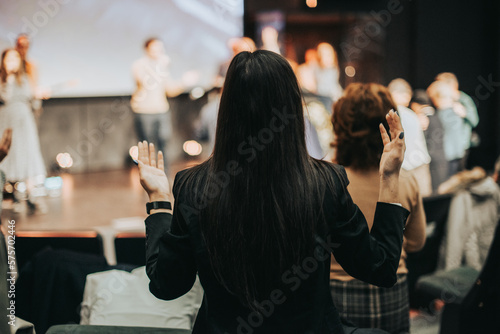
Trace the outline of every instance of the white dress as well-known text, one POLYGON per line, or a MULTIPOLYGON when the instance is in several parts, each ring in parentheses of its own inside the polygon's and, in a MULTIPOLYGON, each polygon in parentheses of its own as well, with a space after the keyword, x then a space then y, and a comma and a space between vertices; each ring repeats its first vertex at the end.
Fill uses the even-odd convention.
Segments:
POLYGON ((44 162, 41 153, 37 128, 31 107, 32 93, 28 82, 28 78, 24 77, 20 86, 16 81, 4 83, 0 83, 0 100, 2 104, 0 106, 0 137, 5 129, 12 128, 12 142, 10 150, 7 156, 0 164, 0 168, 5 174, 7 180, 12 182, 23 181, 36 177, 46 177, 46 171, 44 162))

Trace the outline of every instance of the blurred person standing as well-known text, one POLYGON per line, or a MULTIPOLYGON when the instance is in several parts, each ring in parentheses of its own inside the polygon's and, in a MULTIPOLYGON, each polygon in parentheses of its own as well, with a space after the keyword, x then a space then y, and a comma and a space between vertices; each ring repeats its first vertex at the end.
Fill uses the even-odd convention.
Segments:
POLYGON ((462 162, 466 151, 470 143, 470 127, 463 120, 462 114, 457 111, 455 101, 455 93, 451 87, 446 83, 442 81, 435 81, 428 87, 427 92, 437 110, 437 114, 440 120, 443 125, 444 133, 443 139, 445 155, 448 162, 448 170, 447 179, 462 170, 462 162), (469 139, 463 140, 468 136, 469 139))
MULTIPOLYGON (((35 190, 44 190, 43 186, 46 174, 45 164, 41 152, 37 129, 32 111, 31 104, 33 97, 33 89, 29 82, 29 76, 25 73, 21 57, 16 49, 7 49, 2 53, 0 69, 0 99, 3 103, 0 107, 0 133, 8 128, 12 128, 12 146, 9 154, 0 164, 0 169, 4 171, 8 182, 26 182, 27 188, 27 203, 31 214, 38 208, 42 212, 46 210, 44 203, 34 196, 35 190)), ((14 210, 19 212, 23 210, 19 194, 15 193, 14 198, 15 203, 14 210)))
POLYGON ((22 61, 22 65, 27 76, 28 76, 30 83, 35 90, 38 84, 38 69, 36 65, 33 61, 28 59, 28 54, 30 43, 28 35, 24 34, 20 34, 17 38, 15 48, 21 56, 22 61))
POLYGON ((405 134, 405 142, 406 146, 405 157, 403 163, 402 168, 413 173, 419 185, 421 195, 425 197, 431 195, 432 191, 431 174, 429 165, 431 160, 424 135, 419 118, 414 111, 408 108, 413 94, 412 89, 408 82, 403 79, 399 78, 393 80, 389 83, 388 88, 400 114, 401 120, 405 134))
POLYGON ((216 78, 214 86, 217 88, 221 88, 223 86, 225 77, 226 77, 227 71, 232 60, 238 53, 245 51, 252 52, 256 50, 256 46, 254 42, 251 38, 247 37, 239 37, 237 38, 232 38, 228 41, 227 46, 231 49, 232 53, 231 57, 226 61, 220 65, 218 74, 216 78))
POLYGON ((433 193, 436 193, 440 185, 447 180, 448 172, 448 162, 445 156, 443 138, 444 140, 444 130, 443 125, 437 114, 435 109, 432 105, 432 103, 425 90, 417 89, 414 92, 411 104, 411 108, 417 115, 424 133, 428 152, 431 158, 429 166, 430 168, 432 188, 433 193))
POLYGON ((476 105, 470 96, 459 90, 459 83, 457 77, 452 73, 448 72, 444 72, 437 75, 435 79, 437 81, 441 81, 447 84, 452 89, 454 102, 453 107, 454 112, 462 118, 464 125, 463 136, 462 140, 464 141, 465 152, 464 156, 460 162, 460 170, 466 169, 467 160, 472 142, 472 129, 478 125, 479 121, 479 117, 476 105))
POLYGON ((38 67, 33 60, 28 58, 28 53, 30 46, 30 41, 28 35, 24 34, 20 34, 17 38, 15 48, 21 56, 22 64, 25 72, 29 79, 30 84, 33 92, 33 98, 31 104, 36 118, 38 119, 42 112, 42 100, 50 98, 51 94, 51 89, 47 88, 43 88, 39 86, 38 67))
POLYGON ((275 28, 272 26, 267 26, 262 29, 261 35, 262 45, 261 49, 271 51, 281 55, 282 54, 280 45, 279 40, 279 31, 275 28))
POLYGON ((297 75, 301 88, 307 92, 315 93, 317 91, 316 80, 315 74, 319 66, 317 53, 316 49, 307 49, 304 55, 305 62, 298 66, 297 75))
MULTIPOLYGON (((134 123, 137 136, 139 141, 146 140, 154 144, 164 152, 166 152, 166 145, 172 134, 171 115, 171 110, 167 99, 167 95, 173 97, 182 93, 183 88, 173 83, 170 77, 169 70, 170 58, 165 54, 163 43, 156 38, 151 38, 144 43, 145 56, 134 62, 132 68, 132 72, 136 85, 136 89, 131 98, 131 106, 134 113, 134 123)), ((168 166, 166 162, 164 166, 168 166)))
POLYGON ((320 43, 317 47, 317 52, 319 65, 316 69, 315 75, 316 81, 316 94, 319 95, 322 102, 325 106, 326 110, 331 111, 332 105, 342 94, 343 90, 339 82, 339 70, 337 53, 332 45, 328 43, 320 43))

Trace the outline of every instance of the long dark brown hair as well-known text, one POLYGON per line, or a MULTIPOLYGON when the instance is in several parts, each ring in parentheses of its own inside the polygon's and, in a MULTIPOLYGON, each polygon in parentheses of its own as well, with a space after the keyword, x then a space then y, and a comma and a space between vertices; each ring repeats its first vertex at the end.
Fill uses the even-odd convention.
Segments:
POLYGON ((234 57, 229 67, 220 102, 214 151, 211 158, 191 170, 191 176, 201 172, 208 177, 188 188, 202 188, 207 204, 200 214, 201 228, 215 276, 224 287, 248 307, 253 308, 255 302, 269 297, 269 292, 280 284, 281 275, 307 256, 311 256, 318 222, 322 221, 322 208, 324 192, 327 186, 333 187, 332 164, 312 159, 307 152, 304 132, 305 128, 301 93, 292 69, 286 59, 276 53, 260 50, 252 53, 243 52, 234 57))
POLYGON ((382 123, 388 131, 388 126, 385 115, 392 109, 396 112, 397 108, 387 88, 381 85, 373 83, 352 83, 346 89, 343 95, 334 105, 332 117, 333 126, 336 138, 332 146, 336 148, 336 153, 335 162, 344 166, 347 166, 357 170, 365 170, 374 168, 378 168, 383 150, 383 145, 378 124, 382 123))

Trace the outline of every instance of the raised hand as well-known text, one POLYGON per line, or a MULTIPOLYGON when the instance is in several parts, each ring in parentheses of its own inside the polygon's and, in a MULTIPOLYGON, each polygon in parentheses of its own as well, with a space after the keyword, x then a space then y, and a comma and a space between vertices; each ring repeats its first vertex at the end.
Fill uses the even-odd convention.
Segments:
POLYGON ((0 162, 5 158, 8 153, 10 149, 12 138, 12 129, 8 128, 6 129, 5 129, 0 140, 0 162))
POLYGON ((172 199, 169 182, 164 170, 164 163, 163 154, 160 150, 156 158, 156 156, 154 144, 144 141, 138 143, 138 162, 140 178, 140 182, 147 193, 151 202, 156 201, 171 201, 172 199))
POLYGON ((381 157, 379 171, 382 176, 391 176, 399 172, 404 158, 405 146, 403 128, 399 116, 392 109, 386 116, 389 127, 390 137, 385 128, 382 124, 379 125, 384 147, 383 153, 381 157))

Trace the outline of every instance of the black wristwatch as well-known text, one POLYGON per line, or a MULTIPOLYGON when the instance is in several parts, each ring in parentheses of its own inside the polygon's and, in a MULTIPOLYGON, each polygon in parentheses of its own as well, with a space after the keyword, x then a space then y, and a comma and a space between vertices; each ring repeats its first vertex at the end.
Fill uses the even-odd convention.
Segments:
POLYGON ((172 208, 171 203, 167 201, 156 201, 154 202, 149 202, 146 204, 147 214, 151 214, 150 213, 151 210, 160 209, 166 209, 171 210, 172 208))

